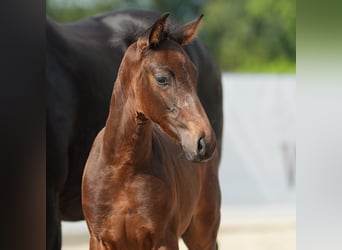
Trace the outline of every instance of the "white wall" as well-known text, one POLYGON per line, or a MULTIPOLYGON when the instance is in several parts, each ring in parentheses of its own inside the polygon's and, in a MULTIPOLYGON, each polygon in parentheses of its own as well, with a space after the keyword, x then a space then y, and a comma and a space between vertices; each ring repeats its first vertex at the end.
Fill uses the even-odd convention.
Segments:
POLYGON ((296 80, 295 75, 235 74, 224 73, 222 76, 224 95, 224 128, 223 151, 220 169, 220 180, 223 206, 228 205, 267 204, 295 203, 295 102, 296 80))

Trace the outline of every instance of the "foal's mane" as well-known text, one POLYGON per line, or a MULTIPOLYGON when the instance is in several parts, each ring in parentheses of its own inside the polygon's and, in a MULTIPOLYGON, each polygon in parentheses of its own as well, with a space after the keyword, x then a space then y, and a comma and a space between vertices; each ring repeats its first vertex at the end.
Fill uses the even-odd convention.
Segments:
MULTIPOLYGON (((137 42, 139 38, 145 35, 153 25, 153 23, 137 23, 130 20, 121 24, 123 25, 120 30, 116 30, 116 34, 114 38, 110 40, 111 45, 114 46, 118 45, 118 43, 124 42, 126 48, 135 42, 137 42)), ((184 40, 181 42, 179 37, 179 33, 184 26, 182 26, 173 18, 168 19, 163 33, 162 38, 159 42, 166 40, 171 40, 180 43, 188 44, 189 41, 184 40)), ((198 20, 200 20, 203 16, 202 14, 198 20)), ((192 40, 192 36, 191 38, 190 40, 192 40)))
MULTIPOLYGON (((121 43, 124 43, 127 47, 137 41, 139 37, 143 36, 146 31, 150 28, 153 23, 137 23, 131 20, 127 20, 127 21, 122 23, 123 26, 119 29, 115 31, 115 35, 109 42, 111 47, 114 47, 121 43)), ((162 40, 168 39, 175 40, 172 36, 173 31, 175 31, 179 25, 175 20, 171 19, 167 26, 167 29, 164 33, 164 39, 162 40)))

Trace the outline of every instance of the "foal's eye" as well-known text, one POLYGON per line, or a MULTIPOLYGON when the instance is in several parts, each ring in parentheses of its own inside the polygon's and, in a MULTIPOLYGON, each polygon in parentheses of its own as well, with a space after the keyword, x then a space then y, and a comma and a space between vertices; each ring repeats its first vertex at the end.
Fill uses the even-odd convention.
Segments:
POLYGON ((159 76, 155 77, 155 79, 156 80, 158 85, 164 86, 168 84, 169 82, 167 77, 163 76, 159 76))

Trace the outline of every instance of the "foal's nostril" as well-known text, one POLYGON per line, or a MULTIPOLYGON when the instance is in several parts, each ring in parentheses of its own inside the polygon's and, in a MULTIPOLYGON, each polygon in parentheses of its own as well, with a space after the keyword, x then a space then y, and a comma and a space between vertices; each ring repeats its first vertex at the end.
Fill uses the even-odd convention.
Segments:
POLYGON ((197 149, 198 155, 203 156, 204 156, 206 152, 205 143, 205 139, 203 137, 199 137, 201 138, 198 140, 198 144, 197 148, 198 147, 197 149))

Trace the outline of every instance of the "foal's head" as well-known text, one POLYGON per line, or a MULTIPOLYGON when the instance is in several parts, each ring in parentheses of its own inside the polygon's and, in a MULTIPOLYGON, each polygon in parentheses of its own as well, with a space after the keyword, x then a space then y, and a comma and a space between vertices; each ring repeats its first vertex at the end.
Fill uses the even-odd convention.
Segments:
POLYGON ((153 121, 168 135, 181 144, 186 157, 189 160, 198 162, 208 160, 213 153, 216 147, 216 139, 210 123, 197 95, 196 87, 197 81, 197 70, 182 46, 191 42, 194 38, 202 17, 173 31, 169 31, 168 22, 167 23, 168 14, 164 14, 134 43, 129 47, 122 62, 121 71, 124 76, 129 81, 134 93, 137 111, 148 119, 153 121))

